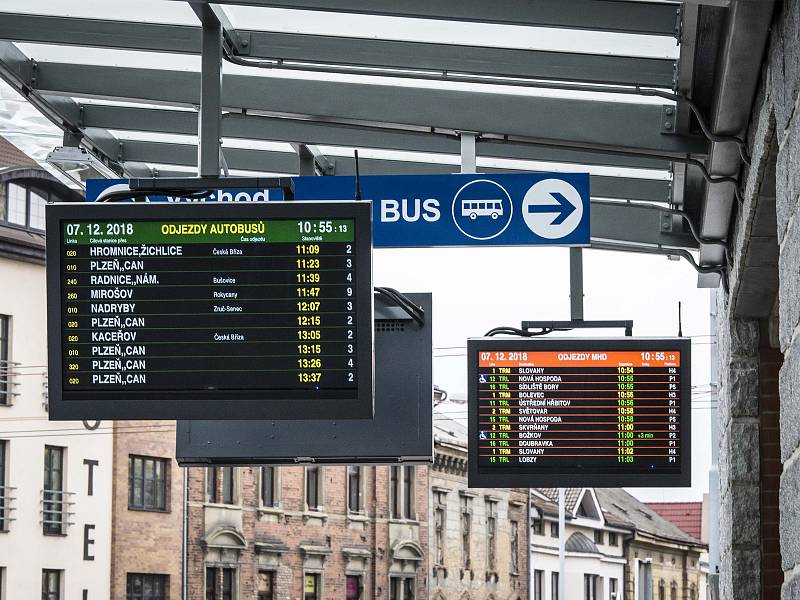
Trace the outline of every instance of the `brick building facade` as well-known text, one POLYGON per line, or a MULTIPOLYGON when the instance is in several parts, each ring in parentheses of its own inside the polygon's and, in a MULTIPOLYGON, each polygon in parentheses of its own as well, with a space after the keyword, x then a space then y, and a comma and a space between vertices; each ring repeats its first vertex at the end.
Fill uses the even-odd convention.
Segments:
POLYGON ((189 543, 188 597, 192 600, 247 600, 343 598, 349 599, 426 600, 428 584, 426 570, 428 550, 428 466, 361 467, 335 466, 309 466, 305 467, 223 467, 190 469, 188 519, 189 543))
POLYGON ((151 590, 153 598, 180 600, 182 588, 183 498, 183 471, 175 461, 175 429, 173 421, 115 421, 113 432, 113 478, 111 554, 111 599, 144 598, 146 590, 151 590))

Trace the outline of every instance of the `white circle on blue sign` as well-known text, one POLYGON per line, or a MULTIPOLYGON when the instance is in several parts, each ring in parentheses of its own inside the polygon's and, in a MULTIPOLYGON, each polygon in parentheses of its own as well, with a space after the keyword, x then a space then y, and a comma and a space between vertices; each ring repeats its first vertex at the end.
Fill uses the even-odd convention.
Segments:
POLYGON ((545 179, 534 184, 525 194, 522 204, 522 216, 528 228, 537 236, 547 239, 558 239, 566 237, 578 227, 583 216, 583 200, 578 190, 569 183, 561 179, 545 179))
POLYGON ((496 182, 484 179, 479 179, 468 182, 456 192, 452 203, 451 212, 454 223, 461 233, 474 240, 488 240, 498 237, 506 230, 510 223, 513 215, 513 204, 510 196, 506 189, 496 182))

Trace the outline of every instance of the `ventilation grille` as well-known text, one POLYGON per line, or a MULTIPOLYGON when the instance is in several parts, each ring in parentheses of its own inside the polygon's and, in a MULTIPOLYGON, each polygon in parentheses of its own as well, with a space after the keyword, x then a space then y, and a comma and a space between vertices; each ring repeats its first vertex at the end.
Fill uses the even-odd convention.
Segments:
POLYGON ((405 322, 402 320, 377 320, 375 324, 375 332, 401 332, 405 331, 405 322))

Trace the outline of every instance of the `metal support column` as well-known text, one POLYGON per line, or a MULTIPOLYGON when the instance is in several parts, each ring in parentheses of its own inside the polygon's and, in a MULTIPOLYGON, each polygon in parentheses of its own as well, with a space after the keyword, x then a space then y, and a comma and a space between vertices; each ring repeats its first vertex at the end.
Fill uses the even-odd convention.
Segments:
POLYGON ((559 534, 559 567, 558 590, 558 596, 559 600, 565 600, 565 582, 566 578, 565 567, 565 543, 566 539, 565 524, 565 488, 559 488, 558 493, 558 512, 559 534))
POLYGON ((295 147, 298 155, 299 163, 299 176, 312 176, 316 175, 315 158, 314 154, 311 151, 305 144, 297 144, 295 147))
POLYGON ((201 85, 200 108, 198 122, 198 177, 218 177, 220 173, 221 109, 223 41, 223 30, 222 25, 210 6, 206 4, 192 4, 202 23, 201 66, 201 85))
POLYGON ((476 140, 477 134, 470 132, 459 132, 461 147, 461 173, 476 173, 476 140))
POLYGON ((570 297, 571 319, 574 321, 581 321, 584 319, 583 290, 583 271, 582 248, 570 248, 570 297))

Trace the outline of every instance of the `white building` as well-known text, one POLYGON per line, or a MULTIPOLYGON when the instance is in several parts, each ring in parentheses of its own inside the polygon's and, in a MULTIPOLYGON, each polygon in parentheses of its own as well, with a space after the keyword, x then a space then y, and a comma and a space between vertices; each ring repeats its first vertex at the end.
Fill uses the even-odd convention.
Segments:
POLYGON ((0 600, 107 600, 110 596, 112 457, 111 423, 102 423, 96 431, 88 431, 81 422, 48 422, 46 409, 47 387, 47 353, 44 248, 44 203, 48 200, 78 200, 77 196, 21 154, 17 155, 0 137, 0 160, 14 167, 0 165, 0 537, 0 600))
MULTIPOLYGON (((625 564, 624 541, 633 534, 625 523, 604 513, 592 488, 568 488, 566 492, 565 549, 565 600, 622 600, 625 564)), ((559 558, 558 493, 556 489, 540 488, 531 490, 530 596, 531 600, 558 600, 559 558)))

